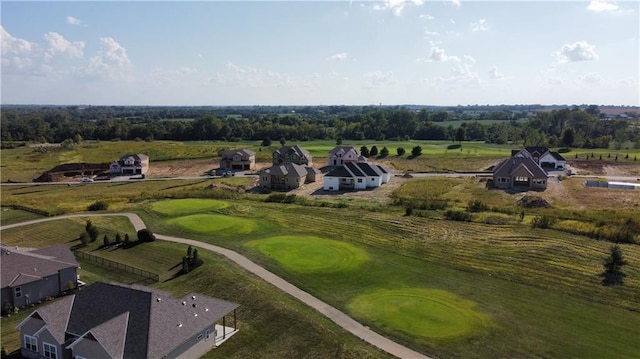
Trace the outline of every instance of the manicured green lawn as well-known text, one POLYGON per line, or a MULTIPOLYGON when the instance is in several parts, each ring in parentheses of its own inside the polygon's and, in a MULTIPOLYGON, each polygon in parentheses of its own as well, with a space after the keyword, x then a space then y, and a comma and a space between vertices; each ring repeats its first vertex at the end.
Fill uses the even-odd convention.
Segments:
POLYGON ((259 251, 263 254, 276 260, 284 267, 292 271, 300 273, 315 273, 344 272, 356 269, 369 258, 367 253, 359 247, 339 241, 309 236, 280 236, 247 242, 246 246, 259 251))
POLYGON ((188 231, 206 233, 227 236, 232 236, 240 234, 247 234, 252 232, 257 228, 257 223, 251 219, 247 218, 242 218, 218 214, 194 214, 190 215, 174 218, 167 221, 168 224, 180 226, 188 231))
POLYGON ((441 290, 414 288, 378 290, 360 295, 354 298, 348 305, 349 310, 357 316, 373 321, 377 326, 391 330, 402 332, 418 339, 424 338, 431 339, 454 339, 473 335, 478 333, 482 334, 490 320, 488 315, 475 311, 476 303, 461 298, 453 293, 441 290))
POLYGON ((34 213, 15 209, 7 207, 0 207, 0 223, 2 226, 26 221, 40 218, 43 217, 34 213))
POLYGON ((184 199, 168 200, 156 202, 149 207, 154 211, 164 215, 171 216, 183 215, 191 213, 195 213, 213 211, 231 206, 228 202, 214 199, 207 199, 188 198, 184 199))

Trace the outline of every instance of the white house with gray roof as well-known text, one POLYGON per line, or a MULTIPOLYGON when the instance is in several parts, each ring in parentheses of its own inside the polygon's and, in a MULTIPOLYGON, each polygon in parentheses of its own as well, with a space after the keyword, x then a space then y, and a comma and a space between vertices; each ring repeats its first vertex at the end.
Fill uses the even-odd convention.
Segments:
POLYGON ((334 167, 331 171, 325 174, 323 182, 323 189, 327 191, 352 190, 362 190, 368 188, 376 188, 390 181, 391 175, 389 171, 383 167, 375 164, 364 162, 348 162, 343 165, 334 167))
POLYGON ((17 326, 21 334, 21 355, 25 358, 35 359, 44 358, 69 359, 76 358, 147 358, 151 359, 170 358, 198 358, 238 331, 236 324, 236 311, 238 304, 198 294, 189 294, 181 298, 173 298, 169 293, 142 286, 127 286, 118 284, 96 283, 73 295, 65 296, 46 306, 35 310, 17 326), (233 313, 231 326, 227 326, 227 316, 233 313))
POLYGON ((328 166, 336 166, 351 162, 366 162, 366 158, 360 155, 359 151, 353 146, 337 146, 329 152, 328 161, 328 166))

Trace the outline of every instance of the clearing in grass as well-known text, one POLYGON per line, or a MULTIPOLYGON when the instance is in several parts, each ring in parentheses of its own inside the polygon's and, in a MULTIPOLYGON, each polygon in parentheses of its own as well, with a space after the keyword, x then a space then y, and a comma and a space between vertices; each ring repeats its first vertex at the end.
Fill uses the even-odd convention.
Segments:
POLYGON ((363 249, 348 243, 311 236, 279 236, 261 240, 249 241, 246 246, 255 249, 279 262, 282 266, 292 271, 300 273, 335 273, 355 269, 368 260, 368 255, 363 249))

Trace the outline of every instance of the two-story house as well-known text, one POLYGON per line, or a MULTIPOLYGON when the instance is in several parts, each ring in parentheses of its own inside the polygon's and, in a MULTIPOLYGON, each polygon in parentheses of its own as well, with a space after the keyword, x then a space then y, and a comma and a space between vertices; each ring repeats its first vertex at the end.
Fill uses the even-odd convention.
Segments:
POLYGON ((366 162, 366 158, 360 155, 359 151, 355 147, 351 146, 337 146, 329 152, 328 161, 328 166, 336 166, 345 164, 351 162, 366 162))
POLYGON ((118 160, 111 163, 109 169, 110 174, 115 175, 126 175, 147 174, 149 167, 149 156, 142 154, 129 154, 122 157, 118 160))
POLYGON ((312 164, 312 157, 310 153, 299 145, 292 146, 284 146, 277 150, 273 152, 272 157, 272 163, 275 165, 279 165, 288 163, 292 163, 300 165, 311 166, 312 164))
POLYGON ((255 152, 249 150, 243 149, 238 150, 232 150, 221 152, 220 166, 219 166, 221 170, 251 170, 255 168, 255 152))

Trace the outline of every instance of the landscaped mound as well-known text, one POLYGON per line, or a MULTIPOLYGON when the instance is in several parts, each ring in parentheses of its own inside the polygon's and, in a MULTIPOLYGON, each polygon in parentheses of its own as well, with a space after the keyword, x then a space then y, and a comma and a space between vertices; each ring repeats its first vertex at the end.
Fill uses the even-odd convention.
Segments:
POLYGON ((490 320, 487 315, 475 310, 475 303, 459 297, 453 293, 442 290, 414 288, 407 288, 394 290, 380 290, 358 296, 348 304, 348 309, 357 316, 373 321, 376 325, 390 330, 402 332, 414 338, 435 339, 455 339, 465 337, 481 331, 489 324, 490 320))
POLYGON ((151 209, 155 212, 169 216, 183 215, 185 214, 202 212, 211 211, 228 207, 231 205, 227 202, 213 199, 176 199, 174 200, 167 200, 156 202, 151 205, 151 209))
POLYGON ((526 195, 520 199, 517 203, 518 206, 526 208, 552 208, 552 207, 546 200, 542 198, 537 196, 526 195))
POLYGON ((349 243, 310 236, 279 236, 266 239, 250 241, 246 245, 257 250, 279 262, 284 267, 292 271, 300 273, 330 273, 350 270, 356 268, 369 259, 365 251, 349 243))
POLYGON ((194 214, 171 219, 166 222, 172 225, 177 225, 189 231, 204 233, 210 233, 223 236, 230 236, 247 234, 252 232, 257 228, 257 223, 250 219, 236 217, 218 214, 194 214))

